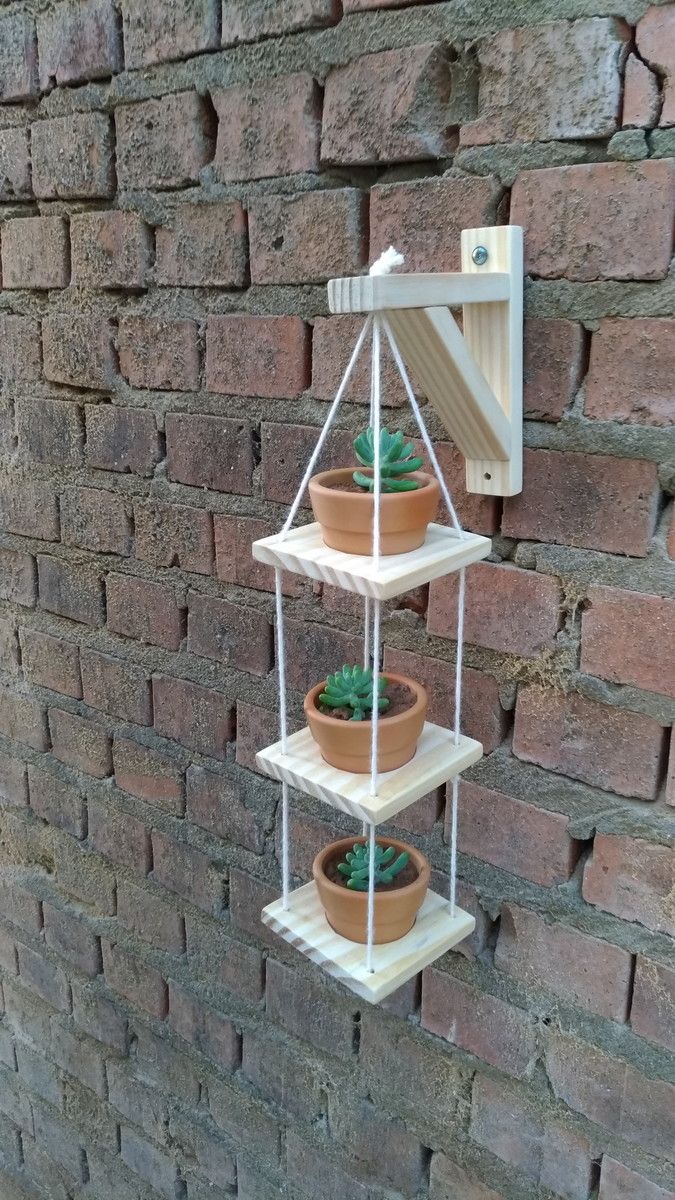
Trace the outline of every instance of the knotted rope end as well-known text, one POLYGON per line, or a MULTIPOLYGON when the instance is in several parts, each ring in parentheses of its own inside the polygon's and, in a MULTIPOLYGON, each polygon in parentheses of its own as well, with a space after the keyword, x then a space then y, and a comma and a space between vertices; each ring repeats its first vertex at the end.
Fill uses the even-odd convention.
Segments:
POLYGON ((404 256, 400 253, 392 246, 386 249, 371 266, 369 270, 369 275, 373 276, 390 274, 394 268, 402 266, 405 261, 404 256))

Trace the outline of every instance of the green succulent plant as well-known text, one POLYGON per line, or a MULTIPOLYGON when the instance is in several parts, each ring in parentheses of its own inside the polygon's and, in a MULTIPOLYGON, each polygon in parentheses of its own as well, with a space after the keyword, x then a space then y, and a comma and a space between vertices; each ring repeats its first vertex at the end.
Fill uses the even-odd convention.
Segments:
MULTIPOLYGON (((363 668, 357 665, 351 666, 345 664, 340 670, 327 678, 324 690, 319 697, 320 702, 330 708, 344 708, 353 710, 350 720, 364 720, 373 709, 373 671, 369 668, 363 668)), ((378 676, 378 711, 383 712, 391 703, 384 693, 389 681, 383 676, 378 676)))
MULTIPOLYGON (((346 861, 338 863, 338 871, 347 877, 347 887, 352 890, 367 891, 369 883, 369 870, 370 860, 368 843, 355 843, 352 851, 348 851, 345 856, 346 861)), ((374 878, 375 885, 391 883, 409 861, 410 855, 406 852, 401 852, 396 858, 396 851, 393 846, 383 847, 376 843, 375 848, 374 878)))
MULTIPOLYGON (((382 492, 404 492, 418 489, 420 485, 417 480, 399 478, 399 476, 418 470, 423 464, 422 458, 415 456, 413 444, 405 441, 404 435, 400 430, 392 434, 385 428, 380 429, 380 439, 379 472, 382 492)), ((370 425, 366 430, 361 432, 353 443, 357 459, 364 466, 374 469, 375 455, 375 441, 373 429, 370 425)), ((353 480, 359 486, 371 492, 374 490, 374 476, 369 476, 358 470, 353 473, 353 480)))

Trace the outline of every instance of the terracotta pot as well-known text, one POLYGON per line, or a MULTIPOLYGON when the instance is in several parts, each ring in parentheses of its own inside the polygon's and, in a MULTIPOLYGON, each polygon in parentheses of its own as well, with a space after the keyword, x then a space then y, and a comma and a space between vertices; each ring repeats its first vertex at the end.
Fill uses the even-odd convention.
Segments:
MULTIPOLYGON (((305 696, 304 708, 310 730, 325 761, 341 770, 363 774, 370 773, 371 739, 372 720, 355 721, 338 719, 320 712, 317 706, 319 696, 327 684, 324 679, 305 696)), ((407 685, 416 696, 415 702, 409 709, 390 717, 380 716, 378 723, 378 771, 385 772, 398 768, 413 758, 426 716, 428 695, 422 685, 407 677, 385 671, 386 678, 392 682, 407 685)))
MULTIPOLYGON (((335 484, 352 482, 353 468, 342 468, 323 472, 313 476, 309 483, 310 498, 315 517, 321 526, 323 541, 327 546, 347 553, 371 556, 372 552, 374 497, 371 493, 359 491, 339 491, 335 484)), ((381 554, 386 555, 400 554, 416 549, 424 543, 428 524, 435 519, 439 505, 440 491, 437 480, 422 472, 416 471, 402 477, 418 480, 422 485, 417 490, 397 493, 385 493, 381 494, 380 527, 381 554)))
MULTIPOLYGON (((392 838, 376 838, 377 844, 384 846, 392 845, 398 853, 406 850, 418 871, 418 876, 413 882, 399 889, 375 892, 374 923, 374 943, 381 944, 391 942, 404 936, 413 927, 418 911, 424 900, 430 882, 430 865, 425 856, 413 846, 392 838)), ((364 843, 366 839, 351 837, 331 843, 318 854, 313 863, 313 875, 329 925, 339 934, 354 942, 363 943, 367 942, 367 892, 353 891, 330 880, 325 874, 324 865, 335 855, 342 859, 355 843, 364 843)))

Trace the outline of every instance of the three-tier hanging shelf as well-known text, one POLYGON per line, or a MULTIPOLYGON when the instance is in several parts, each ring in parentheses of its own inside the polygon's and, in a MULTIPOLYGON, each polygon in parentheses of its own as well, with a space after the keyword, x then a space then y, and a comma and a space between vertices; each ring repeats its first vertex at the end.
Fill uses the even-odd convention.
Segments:
POLYGON ((407 373, 433 406, 465 460, 467 491, 505 496, 522 490, 522 325, 523 241, 520 227, 507 226, 462 231, 461 272, 438 274, 389 274, 403 260, 393 251, 386 252, 366 276, 333 280, 327 285, 331 313, 364 313, 365 322, 282 531, 253 543, 253 558, 275 568, 277 661, 280 699, 280 740, 257 755, 259 769, 282 783, 282 897, 264 908, 261 920, 280 936, 368 1001, 377 1003, 474 930, 474 918, 456 905, 457 798, 459 774, 482 757, 482 744, 460 733, 465 568, 490 554, 490 539, 462 530, 407 373), (365 597, 364 666, 380 674, 380 603, 454 571, 459 572, 455 707, 451 729, 425 721, 413 757, 395 770, 378 770, 378 737, 383 721, 375 702, 370 717, 370 770, 347 771, 328 764, 308 727, 290 736, 287 731, 282 571, 292 571, 365 597), (320 523, 291 527, 358 358, 368 338, 371 343, 371 422, 374 448, 372 528, 367 553, 347 553, 324 544, 320 523), (375 939, 375 828, 448 780, 453 782, 450 860, 450 900, 428 890, 409 933, 379 945, 375 939), (290 891, 288 793, 290 786, 362 820, 368 853, 367 930, 362 943, 335 933, 326 917, 315 881, 290 891), (404 553, 384 553, 381 546, 380 417, 380 348, 385 342, 394 358, 451 520, 448 526, 430 522, 423 545, 404 553), (462 333, 449 309, 463 308, 462 333))

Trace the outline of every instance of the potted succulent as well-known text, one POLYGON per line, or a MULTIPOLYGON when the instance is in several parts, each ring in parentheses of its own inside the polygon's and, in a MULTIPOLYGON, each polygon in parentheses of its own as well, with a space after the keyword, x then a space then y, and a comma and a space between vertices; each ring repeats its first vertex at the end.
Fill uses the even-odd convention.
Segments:
MULTIPOLYGON (((309 727, 325 761, 339 769, 355 773, 368 773, 371 768, 372 713, 374 702, 373 671, 369 668, 345 664, 340 670, 312 688, 305 697, 304 708, 309 727)), ((378 722, 378 771, 387 772, 401 766, 413 757, 423 728, 427 709, 427 694, 422 686, 408 677, 389 672, 385 675, 379 675, 377 688, 378 722)))
MULTIPOLYGON (((424 543, 428 524, 436 518, 441 491, 435 478, 419 470, 424 461, 415 455, 412 443, 406 443, 402 432, 390 433, 385 427, 380 430, 379 474, 381 487, 380 504, 380 548, 383 555, 400 554, 416 549, 424 543)), ((315 517, 320 524, 323 541, 329 547, 355 555, 371 555, 373 543, 375 441, 372 426, 358 435, 353 444, 357 460, 365 469, 340 468, 321 472, 313 476, 309 483, 310 498, 315 517)))
MULTIPOLYGON (((404 936, 412 927, 426 894, 430 878, 430 865, 425 856, 413 846, 397 840, 377 838, 375 845, 374 943, 381 945, 404 936)), ((367 939, 367 912, 369 869, 369 847, 365 838, 345 838, 332 843, 319 852, 313 863, 313 875, 329 925, 339 934, 354 942, 365 943, 367 939)))

